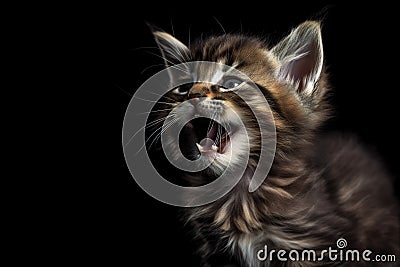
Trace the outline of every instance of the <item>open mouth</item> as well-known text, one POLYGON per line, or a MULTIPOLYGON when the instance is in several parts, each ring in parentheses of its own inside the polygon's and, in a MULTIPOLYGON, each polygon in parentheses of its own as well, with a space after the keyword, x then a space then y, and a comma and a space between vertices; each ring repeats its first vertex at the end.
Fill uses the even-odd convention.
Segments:
POLYGON ((190 160, 194 160, 198 159, 202 155, 209 156, 224 153, 230 141, 229 133, 222 125, 215 121, 211 119, 205 118, 196 118, 187 123, 182 129, 180 133, 179 140, 179 145, 182 152, 184 156, 190 160))

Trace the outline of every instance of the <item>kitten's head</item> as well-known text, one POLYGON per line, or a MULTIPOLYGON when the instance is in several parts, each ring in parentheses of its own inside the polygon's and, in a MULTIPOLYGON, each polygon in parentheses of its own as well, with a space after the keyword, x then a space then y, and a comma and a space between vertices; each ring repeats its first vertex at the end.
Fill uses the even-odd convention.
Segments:
MULTIPOLYGON (((272 114, 276 129, 277 144, 276 149, 276 158, 281 159, 287 158, 288 154, 306 144, 312 133, 326 119, 327 111, 325 98, 326 88, 325 75, 323 69, 323 54, 320 23, 312 21, 307 21, 300 25, 270 50, 265 42, 257 38, 240 35, 227 34, 200 40, 190 45, 190 48, 169 34, 161 31, 153 31, 155 38, 167 66, 196 61, 214 62, 220 64, 221 68, 200 68, 191 74, 194 81, 171 89, 162 99, 156 109, 159 110, 149 118, 154 122, 172 115, 171 123, 177 124, 181 121, 185 123, 178 138, 171 137, 167 144, 174 151, 181 150, 187 159, 194 160, 200 157, 213 162, 207 170, 209 174, 220 174, 225 168, 240 162, 247 149, 250 155, 249 167, 255 168, 260 154, 260 125, 249 105, 266 114, 272 114), (247 103, 236 93, 246 94, 251 103, 247 103), (252 80, 253 86, 237 73, 242 73, 252 80), (187 122, 189 116, 200 117, 187 122), (246 146, 245 140, 249 140, 250 148, 246 146), (265 104, 266 99, 271 109, 271 112, 265 104), (259 89, 262 94, 254 93, 259 89), (254 84, 259 88, 254 88, 254 84)), ((185 65, 179 65, 181 69, 185 69, 185 65)), ((191 72, 188 67, 185 71, 191 72)))

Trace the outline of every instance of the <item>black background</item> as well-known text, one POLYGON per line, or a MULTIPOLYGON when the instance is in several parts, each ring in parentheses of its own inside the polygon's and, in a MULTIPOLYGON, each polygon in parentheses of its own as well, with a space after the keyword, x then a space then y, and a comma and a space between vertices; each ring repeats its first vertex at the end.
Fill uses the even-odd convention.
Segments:
POLYGON ((201 35, 223 34, 221 24, 226 32, 241 32, 257 35, 267 36, 271 43, 275 43, 297 25, 308 19, 322 19, 325 58, 334 92, 331 100, 335 108, 336 118, 330 121, 326 128, 354 133, 368 146, 379 155, 391 174, 398 180, 399 168, 396 155, 399 150, 398 133, 393 129, 397 126, 398 102, 396 94, 399 75, 395 64, 398 48, 393 36, 397 34, 394 7, 381 5, 352 7, 342 4, 278 4, 265 3, 265 8, 253 3, 219 5, 199 1, 190 3, 193 7, 178 6, 169 3, 149 5, 139 7, 131 5, 93 7, 84 12, 83 16, 87 16, 85 24, 79 33, 90 72, 94 74, 90 82, 96 88, 88 89, 93 96, 88 105, 94 104, 92 114, 99 122, 93 135, 101 136, 101 140, 95 144, 100 152, 93 156, 101 158, 92 165, 93 172, 89 172, 85 178, 90 180, 91 185, 87 192, 90 197, 77 224, 85 233, 76 241, 88 249, 91 260, 110 261, 115 267, 120 261, 132 266, 196 266, 196 258, 191 255, 192 251, 191 243, 178 219, 177 208, 160 203, 142 191, 131 177, 125 163, 122 148, 121 132, 124 113, 135 90, 148 78, 160 69, 162 60, 153 54, 159 54, 146 21, 172 33, 185 44, 189 39, 189 30, 191 40, 201 35), (137 264, 143 260, 148 263, 137 264))

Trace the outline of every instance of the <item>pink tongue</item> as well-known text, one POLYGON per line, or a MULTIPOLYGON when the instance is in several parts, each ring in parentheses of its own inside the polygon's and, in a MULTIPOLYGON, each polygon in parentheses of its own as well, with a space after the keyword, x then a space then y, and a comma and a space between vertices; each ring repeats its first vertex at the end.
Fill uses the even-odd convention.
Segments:
POLYGON ((216 141, 217 134, 218 130, 218 127, 216 123, 212 123, 212 125, 209 130, 207 134, 207 138, 211 139, 215 141, 216 141))
POLYGON ((203 149, 206 150, 210 150, 212 149, 212 145, 214 145, 214 141, 208 138, 204 138, 204 139, 200 141, 199 145, 202 146, 203 149))

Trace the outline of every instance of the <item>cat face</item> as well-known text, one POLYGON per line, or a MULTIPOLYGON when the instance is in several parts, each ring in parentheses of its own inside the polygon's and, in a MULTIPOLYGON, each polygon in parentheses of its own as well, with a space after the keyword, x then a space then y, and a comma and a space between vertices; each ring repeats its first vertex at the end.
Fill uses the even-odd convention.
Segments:
POLYGON ((175 106, 169 115, 176 125, 182 125, 182 130, 180 134, 171 130, 170 139, 167 140, 170 151, 178 152, 180 149, 185 157, 193 161, 198 160, 205 165, 211 164, 208 169, 209 173, 219 175, 224 171, 226 167, 240 164, 245 158, 250 147, 253 151, 257 146, 250 146, 251 143, 258 144, 259 134, 258 127, 255 117, 246 103, 232 91, 236 90, 240 90, 244 92, 255 90, 248 85, 238 77, 227 76, 222 75, 220 79, 214 83, 198 82, 188 86, 186 85, 176 88, 166 96, 169 99, 175 99, 175 106), (246 122, 247 127, 242 122, 246 122), (179 136, 179 141, 175 138, 179 136))
POLYGON ((157 112, 155 116, 150 117, 150 121, 169 119, 170 126, 181 125, 182 130, 167 140, 167 146, 178 155, 181 150, 186 159, 212 162, 207 170, 209 174, 219 175, 228 167, 233 167, 243 161, 245 155, 250 154, 249 165, 256 165, 260 154, 260 122, 254 117, 254 109, 264 114, 267 121, 272 114, 277 133, 277 155, 283 157, 286 148, 295 149, 295 144, 317 127, 324 118, 326 110, 323 105, 325 82, 321 75, 323 67, 323 55, 320 28, 318 22, 305 22, 270 50, 260 39, 239 35, 225 35, 197 41, 190 49, 178 40, 165 32, 157 31, 153 33, 167 66, 176 65, 190 75, 190 81, 172 89, 163 97, 156 109, 166 112, 157 112), (199 62, 198 68, 190 68, 188 62, 199 62), (238 96, 238 91, 247 96, 245 100, 238 96), (214 62, 213 68, 201 62, 214 62))

